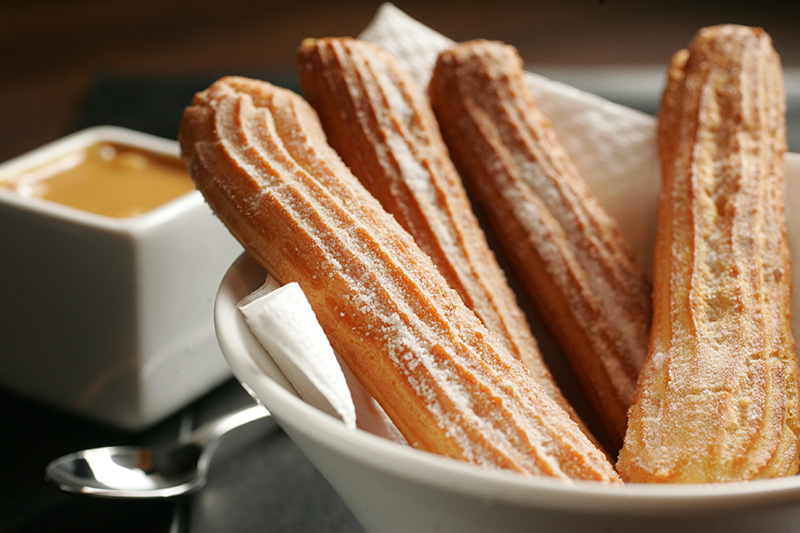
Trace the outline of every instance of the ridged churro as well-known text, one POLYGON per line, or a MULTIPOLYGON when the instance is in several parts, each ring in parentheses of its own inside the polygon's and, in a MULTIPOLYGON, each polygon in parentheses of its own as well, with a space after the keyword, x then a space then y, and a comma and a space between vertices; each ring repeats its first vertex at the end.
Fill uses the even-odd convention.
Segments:
POLYGON ((483 209, 515 271, 574 370, 616 450, 622 443, 638 374, 646 354, 651 310, 651 286, 615 222, 599 205, 557 139, 548 120, 539 111, 524 78, 521 58, 512 46, 481 40, 456 45, 440 54, 429 87, 431 101, 444 138, 470 192, 483 209))
POLYGON ((798 467, 798 369, 790 319, 791 267, 786 237, 783 158, 786 150, 785 99, 780 61, 768 35, 760 29, 728 25, 702 29, 687 48, 673 57, 659 115, 658 136, 662 175, 655 263, 653 331, 648 359, 642 373, 618 467, 624 478, 632 482, 678 483, 736 481, 796 474, 798 467))
POLYGON ((613 467, 558 405, 546 395, 522 364, 512 357, 449 286, 426 254, 355 178, 327 142, 316 114, 300 96, 266 83, 240 78, 223 78, 198 95, 184 113, 179 139, 191 176, 215 212, 255 259, 281 283, 296 281, 304 291, 333 347, 383 408, 412 446, 488 467, 506 468, 534 475, 619 482, 613 467))
POLYGON ((579 418, 557 386, 543 360, 526 318, 518 304, 475 216, 460 177, 450 159, 425 93, 396 62, 392 56, 373 44, 349 38, 305 39, 298 51, 298 71, 304 95, 318 113, 331 145, 365 186, 414 238, 450 284, 490 330, 497 335, 515 357, 522 360, 545 390, 575 419, 579 418))

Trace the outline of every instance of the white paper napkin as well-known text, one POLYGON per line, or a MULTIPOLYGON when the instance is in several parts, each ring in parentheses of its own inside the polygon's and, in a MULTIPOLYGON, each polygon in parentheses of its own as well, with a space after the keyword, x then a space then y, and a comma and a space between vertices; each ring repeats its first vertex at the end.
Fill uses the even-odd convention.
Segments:
POLYGON ((333 350, 300 286, 296 282, 281 286, 269 276, 263 286, 240 301, 238 307, 254 335, 265 350, 262 356, 271 358, 302 399, 311 405, 341 420, 349 427, 362 429, 382 437, 401 442, 405 440, 382 409, 333 350))
POLYGON ((322 330, 308 301, 297 282, 280 287, 269 278, 262 287, 242 300, 238 306, 251 330, 281 371, 295 388, 302 399, 321 410, 344 421, 349 427, 356 427, 356 413, 348 385, 327 338, 322 330))

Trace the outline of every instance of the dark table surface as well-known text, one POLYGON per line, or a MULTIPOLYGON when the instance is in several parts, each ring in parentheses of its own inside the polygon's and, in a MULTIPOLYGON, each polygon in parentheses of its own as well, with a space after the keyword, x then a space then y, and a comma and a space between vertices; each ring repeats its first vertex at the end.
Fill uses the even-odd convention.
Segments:
POLYGON ((177 437, 183 423, 197 425, 229 410, 252 402, 237 382, 231 380, 170 418, 143 432, 134 434, 91 423, 6 393, 0 393, 0 403, 6 425, 0 447, 4 457, 2 497, 0 501, 0 532, 55 532, 60 531, 105 532, 166 532, 175 533, 281 531, 357 532, 362 529, 331 487, 288 437, 269 419, 258 421, 237 430, 224 439, 212 462, 207 486, 195 494, 168 500, 121 501, 64 493, 44 479, 44 469, 49 460, 82 448, 127 443, 138 444, 165 443, 177 437))

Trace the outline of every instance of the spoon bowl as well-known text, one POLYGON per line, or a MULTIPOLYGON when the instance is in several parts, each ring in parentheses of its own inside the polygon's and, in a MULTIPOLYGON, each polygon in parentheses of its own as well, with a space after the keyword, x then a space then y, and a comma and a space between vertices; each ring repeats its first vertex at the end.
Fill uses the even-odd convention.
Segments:
POLYGON ((269 416, 269 412, 261 405, 253 405, 225 415, 198 428, 187 437, 172 445, 161 447, 112 446, 80 451, 63 456, 49 463, 45 471, 46 478, 64 491, 100 497, 136 499, 147 498, 169 498, 193 492, 205 485, 210 461, 222 437, 238 427, 269 416))

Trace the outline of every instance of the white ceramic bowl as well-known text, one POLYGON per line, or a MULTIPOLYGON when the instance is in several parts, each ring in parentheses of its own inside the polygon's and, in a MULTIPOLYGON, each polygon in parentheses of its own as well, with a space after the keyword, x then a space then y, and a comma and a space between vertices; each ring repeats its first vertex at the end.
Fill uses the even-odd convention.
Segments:
MULTIPOLYGON (((230 376, 230 370, 219 350, 213 331, 213 301, 220 279, 242 249, 213 215, 198 191, 192 191, 140 215, 123 218, 102 216, 37 198, 25 198, 11 190, 0 188, 0 349, 0 387, 95 420, 130 429, 140 429, 165 417, 230 376)), ((147 152, 178 156, 178 143, 121 128, 103 127, 84 130, 0 165, 0 181, 102 141, 137 147, 147 152)))
POLYGON ((735 484, 680 486, 656 486, 634 485, 612 488, 589 482, 563 483, 547 479, 533 479, 510 473, 486 470, 393 443, 361 431, 348 429, 342 423, 301 401, 265 354, 236 307, 238 301, 264 283, 265 272, 245 254, 234 263, 223 280, 216 300, 215 319, 219 342, 234 374, 249 392, 270 410, 278 422, 331 484, 367 531, 508 532, 635 531, 766 532, 797 531, 800 526, 800 477, 735 484))

